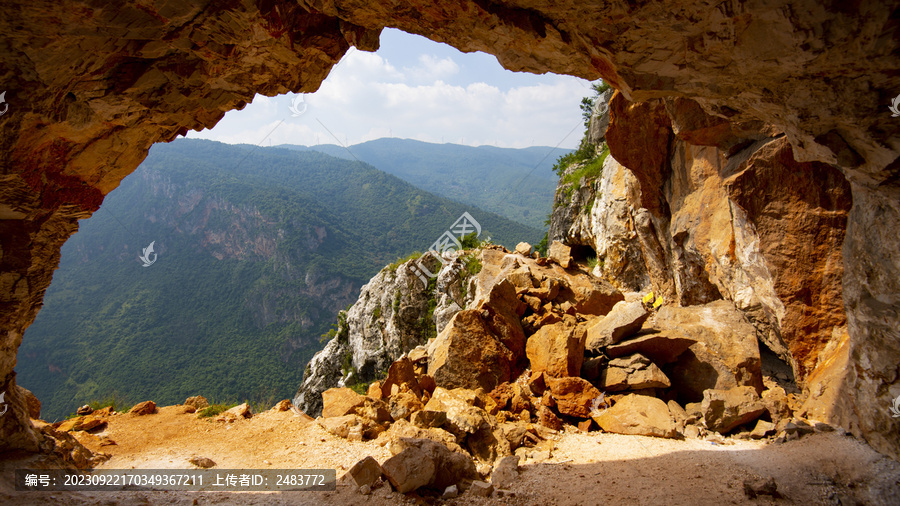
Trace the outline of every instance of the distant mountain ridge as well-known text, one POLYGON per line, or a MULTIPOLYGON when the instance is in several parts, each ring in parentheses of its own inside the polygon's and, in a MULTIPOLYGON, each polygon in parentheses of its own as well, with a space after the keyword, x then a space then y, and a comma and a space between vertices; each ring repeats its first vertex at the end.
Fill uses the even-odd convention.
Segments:
POLYGON ((532 227, 541 228, 550 212, 558 178, 552 168, 557 159, 572 150, 548 147, 504 148, 489 146, 472 147, 454 144, 436 144, 408 139, 383 138, 346 147, 332 144, 309 146, 282 145, 278 147, 300 150, 312 150, 347 159, 358 159, 427 191, 490 211, 532 227))
POLYGON ((415 250, 424 251, 466 211, 482 225, 482 236, 511 247, 521 240, 536 242, 543 232, 426 192, 361 162, 343 160, 320 153, 182 139, 154 146, 144 163, 109 194, 100 210, 63 246, 61 262, 35 323, 28 329, 18 357, 17 380, 42 399, 44 418, 56 420, 82 404, 114 394, 129 403, 152 399, 167 405, 199 393, 215 400, 275 400, 291 397, 302 379, 304 367, 339 311, 357 299, 360 287, 386 264, 415 250), (138 258, 153 241, 155 262, 146 268, 138 258))

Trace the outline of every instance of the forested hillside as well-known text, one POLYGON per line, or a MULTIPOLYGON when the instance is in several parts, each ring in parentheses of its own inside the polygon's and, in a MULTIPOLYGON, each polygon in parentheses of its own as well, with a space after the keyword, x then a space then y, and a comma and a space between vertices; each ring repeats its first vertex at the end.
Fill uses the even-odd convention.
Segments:
POLYGON ((512 247, 519 240, 537 241, 543 233, 478 209, 437 197, 363 163, 339 159, 317 152, 229 145, 195 139, 154 146, 145 162, 107 197, 103 205, 64 246, 61 261, 36 322, 28 329, 20 349, 16 380, 42 399, 45 419, 61 418, 88 401, 114 395, 127 403, 150 399, 169 405, 196 393, 220 400, 264 400, 290 397, 300 383, 307 360, 321 347, 320 336, 327 331, 337 312, 356 300, 361 286, 384 265, 415 250, 424 251, 466 211, 482 224, 482 236, 512 247), (144 268, 141 256, 155 262, 144 268), (152 241, 154 252, 142 255, 152 241))
POLYGON ((536 228, 544 228, 544 222, 551 211, 553 196, 558 178, 552 169, 556 159, 572 150, 546 147, 533 147, 517 149, 488 146, 475 147, 453 144, 436 144, 407 139, 383 138, 343 148, 337 145, 326 144, 309 147, 301 146, 283 146, 292 149, 309 149, 348 159, 358 159, 430 192, 490 211, 536 228))

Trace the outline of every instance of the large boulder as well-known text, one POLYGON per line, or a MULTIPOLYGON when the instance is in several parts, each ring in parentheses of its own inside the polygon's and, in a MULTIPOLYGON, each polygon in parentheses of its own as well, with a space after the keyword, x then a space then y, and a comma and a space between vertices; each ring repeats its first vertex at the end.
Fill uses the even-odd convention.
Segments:
POLYGON ((703 399, 703 391, 710 389, 726 390, 738 386, 751 386, 758 392, 762 391, 761 363, 756 330, 731 302, 722 300, 698 306, 681 307, 665 306, 658 311, 651 324, 666 335, 696 341, 675 362, 664 368, 681 403, 698 402, 703 399))
POLYGON ((343 387, 341 388, 331 388, 322 393, 323 408, 322 412, 322 416, 326 418, 343 416, 354 412, 357 407, 361 406, 365 403, 366 397, 359 394, 349 388, 343 387))
POLYGON ((630 394, 622 398, 611 407, 602 411, 592 413, 592 418, 604 431, 622 434, 652 436, 668 438, 675 438, 677 434, 675 422, 666 403, 658 398, 634 394, 630 394))
POLYGON ((590 416, 592 401, 600 395, 600 391, 589 382, 579 377, 566 377, 556 379, 552 378, 548 380, 548 384, 549 390, 558 410, 561 414, 575 417, 586 418, 590 416))
POLYGON ((631 356, 610 360, 605 369, 601 372, 598 384, 600 389, 607 391, 637 390, 651 388, 668 388, 670 384, 669 380, 658 366, 642 355, 637 353, 631 356))
POLYGON ((428 374, 433 377, 437 385, 446 388, 482 388, 486 391, 491 391, 499 384, 512 379, 518 358, 492 331, 490 325, 481 310, 465 310, 457 313, 429 348, 428 374))
POLYGON ((603 348, 617 343, 637 332, 648 317, 649 313, 640 300, 630 302, 622 301, 616 304, 608 314, 589 327, 585 344, 585 349, 593 354, 598 354, 603 348))
POLYGON ((570 377, 579 375, 584 353, 583 332, 575 332, 578 328, 565 321, 541 327, 538 332, 531 336, 526 343, 526 354, 530 362, 532 372, 545 372, 552 377, 570 377))
POLYGON ((430 439, 414 438, 401 438, 391 444, 390 451, 395 454, 382 465, 385 473, 397 490, 404 493, 423 486, 442 491, 447 487, 459 483, 464 480, 473 480, 479 477, 473 460, 467 455, 461 452, 452 451, 445 446, 430 439), (417 465, 409 460, 418 458, 421 463, 417 465))
POLYGON ((474 405, 467 400, 468 394, 472 392, 461 389, 449 390, 438 387, 431 398, 425 406, 425 411, 441 411, 446 413, 446 421, 453 430, 460 433, 474 433, 483 428, 491 426, 491 418, 486 411, 474 405))
POLYGON ((390 482, 394 489, 401 493, 408 493, 433 482, 436 468, 435 462, 419 448, 413 447, 408 447, 385 461, 382 465, 383 472, 390 482))
POLYGON ((568 269, 572 260, 571 255, 571 247, 568 246, 558 241, 554 241, 550 246, 548 253, 548 257, 562 267, 568 269))
POLYGON ((724 390, 711 389, 704 392, 702 404, 702 411, 707 428, 724 434, 741 425, 754 421, 766 412, 766 406, 760 399, 754 388, 747 386, 743 386, 724 390))
POLYGON ((647 357, 655 364, 662 365, 673 362, 692 345, 697 342, 680 334, 654 332, 642 333, 632 338, 624 340, 617 344, 608 346, 604 353, 608 358, 617 358, 639 353, 647 357))

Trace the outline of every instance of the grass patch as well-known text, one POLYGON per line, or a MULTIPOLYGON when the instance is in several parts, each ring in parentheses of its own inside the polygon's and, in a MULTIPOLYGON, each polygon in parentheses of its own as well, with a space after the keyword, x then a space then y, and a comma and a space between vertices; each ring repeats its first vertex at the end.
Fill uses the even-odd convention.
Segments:
POLYGON ((198 413, 198 418, 207 418, 218 415, 238 405, 237 403, 221 403, 217 404, 212 404, 209 406, 200 410, 198 413))
POLYGON ((421 257, 424 253, 417 251, 411 253, 405 257, 399 258, 394 262, 390 264, 385 268, 391 272, 396 272, 397 268, 401 265, 411 260, 415 260, 421 257))

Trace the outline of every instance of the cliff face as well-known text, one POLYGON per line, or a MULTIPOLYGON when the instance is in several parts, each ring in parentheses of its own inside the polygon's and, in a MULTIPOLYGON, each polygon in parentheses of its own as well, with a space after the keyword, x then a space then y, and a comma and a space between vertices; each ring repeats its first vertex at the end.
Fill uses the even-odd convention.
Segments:
POLYGON ((359 300, 340 317, 336 334, 310 362, 304 374, 304 380, 294 399, 294 405, 316 417, 322 410, 322 392, 329 388, 354 384, 368 383, 384 377, 393 362, 415 348, 427 344, 428 339, 440 333, 451 318, 471 301, 476 292, 469 290, 470 284, 463 259, 456 253, 448 255, 448 262, 442 266, 437 260, 426 257, 422 261, 429 270, 438 274, 428 286, 414 274, 413 267, 419 260, 409 260, 397 266, 388 266, 361 288, 359 300))
MULTIPOLYGON (((852 201, 850 185, 836 167, 818 162, 797 162, 785 137, 773 127, 758 124, 752 129, 707 116, 700 107, 686 99, 660 100, 634 104, 617 93, 610 102, 612 120, 605 136, 611 152, 598 179, 580 187, 569 201, 558 191, 550 238, 593 249, 598 259, 597 273, 625 290, 651 290, 684 307, 724 299, 732 301, 756 327, 759 340, 794 368, 795 377, 801 382, 834 367, 829 356, 847 336, 847 319, 843 301, 844 262, 841 251, 852 201)), ((839 421, 839 415, 819 413, 830 421, 839 421)), ((809 406, 816 406, 819 394, 814 391, 809 406)))
POLYGON ((127 2, 101 6, 71 1, 42 6, 19 1, 6 4, 0 27, 7 36, 0 67, 9 107, 0 124, 0 380, 12 413, 0 419, 0 449, 39 447, 14 386, 15 356, 24 330, 34 319, 59 257, 59 247, 125 175, 134 170, 153 142, 169 140, 188 129, 214 125, 227 110, 243 107, 255 94, 313 91, 350 45, 372 51, 381 27, 395 27, 470 51, 486 50, 512 70, 565 73, 590 78, 602 77, 622 92, 613 105, 612 130, 626 133, 627 142, 610 141, 615 159, 631 170, 641 185, 641 206, 651 214, 635 224, 654 228, 663 248, 671 234, 673 266, 650 265, 663 292, 686 302, 720 296, 739 298, 749 283, 767 322, 780 320, 781 337, 803 372, 813 368, 829 329, 841 327, 841 312, 821 323, 821 301, 844 308, 847 322, 846 375, 834 389, 833 415, 869 438, 881 451, 900 455, 886 403, 900 389, 896 364, 900 361, 900 241, 891 225, 900 219, 900 123, 889 116, 887 106, 899 88, 896 8, 886 3, 716 1, 625 4, 605 1, 539 3, 519 1, 497 3, 475 0, 438 4, 416 0, 398 3, 349 0, 276 1, 215 4, 192 2, 154 4, 127 2), (813 238, 790 251, 778 230, 779 213, 800 209, 810 221, 792 222, 790 236, 813 238), (772 201, 753 192, 782 187, 781 175, 811 186, 813 201, 801 189, 772 201), (718 177, 728 198, 697 203, 693 185, 718 177), (755 225, 759 240, 727 233, 717 226, 746 219, 755 225), (762 274, 747 275, 757 253, 765 260, 772 283, 762 274), (794 331, 809 327, 814 340, 793 339, 794 331), (845 228, 840 224, 848 203, 847 184, 853 197, 845 228), (832 277, 841 276, 842 303, 837 300, 832 277), (784 306, 784 315, 771 299, 772 291, 784 306), (763 141, 756 149, 742 141, 763 141))

